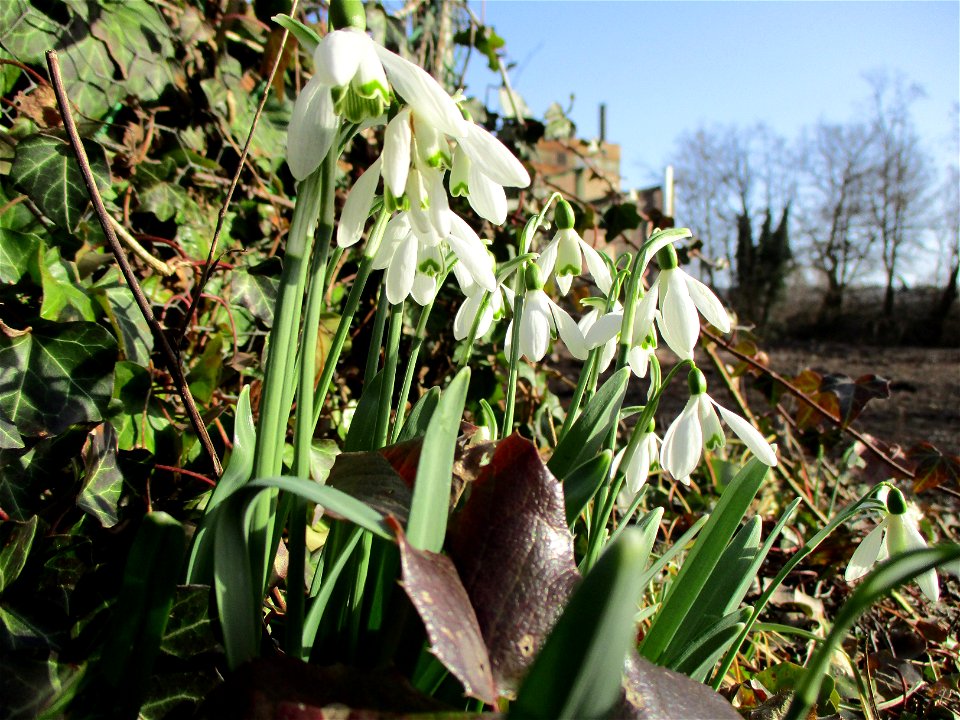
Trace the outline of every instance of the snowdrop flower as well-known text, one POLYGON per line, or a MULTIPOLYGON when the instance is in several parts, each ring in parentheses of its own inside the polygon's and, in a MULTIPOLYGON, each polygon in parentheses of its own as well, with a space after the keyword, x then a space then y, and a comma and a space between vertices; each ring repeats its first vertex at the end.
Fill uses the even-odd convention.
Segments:
POLYGON ((466 134, 457 139, 457 147, 453 157, 449 181, 450 195, 455 196, 466 196, 472 208, 483 218, 500 226, 507 218, 507 203, 504 187, 527 187, 530 183, 529 174, 517 158, 494 136, 472 121, 468 121, 466 134))
POLYGON ((699 337, 700 327, 698 312, 710 323, 726 334, 731 328, 730 319, 722 304, 715 295, 706 285, 692 277, 678 266, 676 253, 672 245, 667 245, 657 255, 661 270, 649 293, 656 292, 659 298, 660 316, 658 322, 663 339, 674 353, 682 359, 692 359, 694 347, 699 337))
POLYGON ((442 237, 429 225, 426 234, 419 229, 414 211, 405 211, 398 214, 387 223, 380 245, 373 257, 373 269, 386 269, 385 286, 388 302, 395 304, 412 295, 416 302, 424 306, 432 301, 437 291, 437 278, 444 268, 443 248, 448 247, 456 256, 462 269, 457 276, 462 278, 465 274, 478 286, 491 292, 496 289, 496 280, 493 270, 493 261, 479 237, 465 221, 447 209, 445 221, 449 228, 449 233, 442 237))
MULTIPOLYGON (((484 294, 486 290, 478 285, 474 284, 465 287, 461 281, 461 288, 465 294, 465 300, 459 308, 454 320, 454 336, 456 340, 462 340, 468 336, 481 305, 484 294)), ((490 296, 477 325, 476 338, 481 338, 488 332, 495 320, 501 319, 504 315, 504 298, 509 306, 513 304, 513 293, 505 285, 500 285, 490 296)), ((457 265, 455 271, 461 266, 457 265)))
POLYGON ((720 405, 706 393, 706 381, 701 371, 695 367, 688 373, 689 400, 681 413, 667 429, 660 451, 660 465, 682 484, 689 484, 689 477, 699 463, 703 448, 713 449, 725 446, 725 438, 717 413, 752 452, 767 466, 777 465, 776 452, 755 427, 748 421, 720 405))
POLYGON ((542 274, 546 275, 555 270, 556 285, 564 296, 568 293, 573 277, 582 274, 582 262, 584 258, 590 273, 598 287, 604 295, 609 294, 612 283, 612 278, 609 270, 599 253, 582 239, 574 228, 574 216, 572 208, 568 202, 560 199, 554 214, 558 229, 553 239, 542 252, 539 263, 542 274))
MULTIPOLYGON (((636 446, 624 470, 626 495, 631 501, 645 484, 649 476, 650 468, 657 461, 658 457, 660 438, 654 433, 655 425, 653 418, 644 431, 637 433, 636 440, 631 436, 631 444, 635 444, 636 446)), ((615 475, 630 445, 620 451, 614 459, 612 467, 612 474, 615 475)))
POLYGON ((304 179, 317 168, 334 142, 340 115, 357 124, 381 116, 389 103, 391 89, 431 126, 454 137, 467 135, 468 126, 454 101, 438 82, 422 69, 374 42, 361 27, 344 27, 330 32, 322 38, 314 52, 315 73, 297 98, 289 124, 287 161, 296 180, 304 179))
MULTIPOLYGON (((546 353, 551 337, 554 332, 562 339, 573 356, 581 361, 587 358, 587 349, 582 335, 577 325, 569 315, 546 295, 537 265, 532 263, 527 267, 524 279, 526 287, 519 331, 519 354, 532 361, 540 361, 546 353)), ((510 345, 514 318, 507 330, 507 341, 506 354, 510 358, 510 345)))
MULTIPOLYGON (((599 358, 599 372, 604 372, 609 366, 616 355, 623 310, 622 306, 617 300, 609 313, 603 313, 600 307, 595 305, 581 319, 578 323, 578 327, 584 336, 587 348, 591 350, 602 345, 603 348, 599 358)), ((605 304, 603 299, 587 298, 581 303, 593 305, 596 301, 605 304)))
MULTIPOLYGON (((900 491, 894 488, 887 489, 886 485, 877 496, 886 503, 886 514, 877 526, 867 535, 854 552, 845 571, 845 580, 849 582, 862 577, 868 573, 872 566, 878 562, 913 549, 926 548, 927 544, 918 528, 920 513, 913 505, 908 505, 900 491)), ((925 596, 932 602, 939 601, 939 585, 935 570, 931 569, 916 578, 916 582, 925 596)))
MULTIPOLYGON (((649 364, 649 358, 655 352, 657 345, 654 322, 657 317, 657 293, 652 287, 638 303, 635 312, 631 346, 628 352, 627 360, 633 374, 640 378, 645 377, 649 364)), ((588 348, 594 348, 604 344, 606 354, 611 343, 615 352, 617 337, 621 331, 623 320, 623 309, 618 302, 612 311, 596 319, 585 332, 585 338, 588 348)))

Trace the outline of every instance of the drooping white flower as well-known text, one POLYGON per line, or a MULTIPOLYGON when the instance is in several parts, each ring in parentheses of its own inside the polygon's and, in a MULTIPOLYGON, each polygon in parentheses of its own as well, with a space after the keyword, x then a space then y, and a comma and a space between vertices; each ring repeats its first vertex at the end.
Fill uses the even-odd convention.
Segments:
MULTIPOLYGON (((625 484, 624 489, 631 501, 645 484, 648 478, 651 467, 658 459, 660 440, 654 431, 654 423, 652 419, 647 428, 643 431, 637 434, 636 438, 631 437, 631 445, 636 445, 624 469, 625 484)), ((630 444, 621 450, 614 459, 611 470, 614 475, 619 468, 625 455, 629 449, 630 444)))
POLYGON ((499 226, 506 220, 507 204, 504 187, 527 187, 530 183, 529 175, 524 167, 502 142, 476 123, 469 122, 466 135, 458 138, 449 179, 449 187, 451 196, 466 196, 472 208, 483 218, 499 226))
POLYGON ((577 324, 584 337, 588 349, 591 350, 602 345, 603 347, 599 357, 598 368, 601 373, 607 369, 616 355, 619 334, 623 310, 622 305, 617 301, 611 311, 607 313, 602 313, 599 307, 594 306, 581 319, 577 324))
MULTIPOLYGON (((462 340, 468 336, 482 304, 482 300, 486 290, 475 284, 465 287, 461 282, 461 288, 465 293, 465 299, 458 310, 454 320, 454 336, 456 340, 462 340)), ((513 303, 513 294, 506 286, 500 285, 497 290, 491 293, 488 301, 480 316, 477 326, 476 338, 481 338, 489 331, 494 321, 504 317, 504 299, 506 295, 508 305, 513 303)))
POLYGON ((689 484, 689 477, 699 463, 703 448, 716 449, 725 445, 725 438, 717 413, 752 452, 766 465, 774 467, 777 463, 776 452, 757 429, 748 421, 720 405, 706 393, 706 382, 699 369, 693 368, 688 375, 690 397, 683 410, 666 431, 660 451, 660 465, 682 484, 689 484))
MULTIPOLYGON (((524 280, 526 288, 519 330, 519 354, 532 361, 540 361, 546 353, 551 339, 554 333, 564 342, 572 355, 579 360, 585 360, 588 353, 585 342, 578 326, 568 313, 551 300, 543 290, 543 284, 536 264, 531 264, 527 267, 524 280)), ((506 354, 510 357, 513 324, 518 318, 513 318, 507 331, 506 354)))
MULTIPOLYGON (((873 565, 889 557, 893 557, 912 549, 926 548, 927 544, 918 527, 920 512, 912 505, 908 505, 901 492, 895 488, 889 489, 883 487, 884 492, 878 493, 878 497, 885 501, 886 512, 883 518, 858 546, 851 557, 845 572, 845 580, 849 582, 860 578, 867 574, 873 565)), ((935 570, 931 569, 916 578, 917 583, 924 595, 932 602, 939 601, 939 584, 935 570)))
POLYGON ((553 239, 542 251, 538 264, 544 277, 554 270, 558 289, 565 295, 569 291, 573 278, 582 274, 582 263, 586 260, 588 270, 597 286, 604 295, 608 295, 612 284, 612 278, 609 270, 603 259, 597 251, 583 240, 574 228, 574 216, 572 208, 567 201, 560 199, 555 212, 555 219, 558 229, 553 239))
POLYGON ((466 274, 478 287, 492 291, 496 289, 493 260, 479 237, 466 222, 450 210, 445 211, 449 232, 444 236, 439 235, 431 223, 426 223, 426 232, 422 231, 416 212, 412 209, 397 214, 387 224, 380 244, 373 258, 372 269, 386 269, 386 294, 389 301, 395 304, 412 295, 419 304, 425 305, 432 301, 438 289, 437 282, 443 268, 443 250, 448 247, 456 256, 459 263, 458 279, 466 274))
POLYGON ((357 123, 381 115, 389 102, 391 89, 431 126, 453 137, 466 136, 468 126, 454 101, 436 80, 419 67, 377 44, 364 32, 355 28, 345 28, 332 31, 322 38, 314 52, 315 74, 297 97, 288 130, 287 157, 291 172, 297 180, 305 178, 316 169, 334 142, 340 116, 357 123))
MULTIPOLYGON (((650 356, 655 352, 657 345, 654 323, 657 316, 657 293, 652 289, 641 298, 636 307, 634 316, 631 346, 627 355, 628 363, 634 375, 641 378, 646 377, 650 356)), ((598 318, 584 334, 589 349, 605 344, 605 353, 612 342, 614 346, 622 330, 623 318, 623 309, 618 303, 612 311, 598 318)))
POLYGON ((700 327, 698 312, 709 322, 724 333, 730 332, 731 326, 729 316, 718 298, 706 285, 692 277, 677 265, 676 253, 671 245, 666 245, 658 255, 661 265, 661 271, 650 290, 651 293, 656 292, 659 299, 660 316, 658 322, 662 337, 672 351, 682 359, 692 359, 694 347, 699 337, 700 327))

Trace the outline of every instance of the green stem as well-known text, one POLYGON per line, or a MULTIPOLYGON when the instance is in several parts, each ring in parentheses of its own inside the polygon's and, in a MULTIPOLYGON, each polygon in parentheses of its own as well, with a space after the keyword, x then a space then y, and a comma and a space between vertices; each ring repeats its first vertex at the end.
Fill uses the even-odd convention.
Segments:
MULTIPOLYGON (((391 442, 396 443, 402 429, 406 411, 406 406, 412 386, 413 378, 420 350, 425 339, 425 332, 427 322, 435 303, 432 301, 422 308, 410 349, 403 382, 397 404, 397 412, 391 435, 391 442)), ((445 278, 445 273, 440 279, 437 287, 441 287, 445 278)))
POLYGON ((399 346, 402 333, 404 302, 390 306, 390 323, 388 339, 385 349, 385 362, 379 402, 379 409, 375 434, 375 447, 380 448, 386 445, 388 436, 388 430, 398 362, 399 346))
POLYGON ((522 316, 524 296, 522 292, 517 292, 514 299, 513 322, 511 340, 511 351, 509 361, 509 375, 507 384, 504 419, 500 435, 504 439, 512 434, 515 406, 515 398, 518 375, 520 350, 519 349, 520 321, 522 316))
MULTIPOLYGON (((323 307, 323 292, 327 261, 334 226, 335 158, 331 152, 320 165, 324 189, 321 195, 319 226, 310 269, 310 278, 300 351, 298 401, 294 430, 294 474, 299 477, 309 477, 313 434, 313 428, 308 421, 312 416, 313 386, 316 364, 316 351, 320 318, 323 307)), ((295 496, 291 502, 288 531, 289 543, 289 557, 285 627, 286 652, 295 657, 300 657, 305 597, 303 583, 305 560, 306 503, 295 496)), ((275 522, 271 547, 271 557, 279 540, 280 529, 275 522)))
POLYGON ((387 314, 391 305, 386 301, 384 285, 381 283, 378 299, 377 308, 374 320, 373 333, 370 342, 364 376, 364 387, 366 387, 376 374, 378 369, 380 354, 380 349, 383 339, 383 334, 385 327, 387 314))
POLYGON ((358 307, 366 282, 372 271, 372 255, 382 238, 390 213, 384 209, 380 213, 368 239, 367 252, 362 261, 349 294, 334 337, 328 352, 316 391, 316 399, 313 416, 313 427, 316 427, 338 360, 358 307))
MULTIPOLYGON (((298 197, 284 254, 284 260, 265 368, 253 472, 253 477, 268 477, 280 474, 292 399, 288 388, 293 381, 292 369, 296 362, 297 338, 309 265, 308 258, 324 192, 324 172, 322 166, 300 184, 298 197)), ((266 587, 273 556, 273 538, 278 492, 260 494, 253 511, 250 539, 253 576, 259 578, 261 589, 266 587)))
POLYGON ((630 267, 624 306, 624 312, 621 327, 620 338, 616 362, 616 369, 619 370, 627 364, 628 355, 633 343, 633 333, 634 319, 642 288, 642 275, 639 270, 643 252, 637 252, 630 267))
POLYGON ((576 387, 567 410, 565 418, 558 437, 558 441, 562 439, 571 428, 579 414, 579 410, 583 400, 588 383, 593 372, 593 368, 598 364, 600 355, 604 348, 600 346, 591 350, 586 361, 581 369, 576 387))

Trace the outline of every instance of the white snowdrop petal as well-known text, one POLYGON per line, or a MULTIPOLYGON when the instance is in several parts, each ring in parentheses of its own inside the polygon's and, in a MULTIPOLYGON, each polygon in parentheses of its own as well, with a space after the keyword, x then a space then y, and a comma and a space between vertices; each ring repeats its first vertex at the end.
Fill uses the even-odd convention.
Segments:
POLYGON ((322 83, 315 75, 302 90, 295 103, 288 128, 287 143, 287 162, 292 174, 296 180, 302 180, 318 168, 332 145, 336 134, 337 124, 337 117, 334 111, 330 88, 322 83))
POLYGON ((364 227, 372 206, 380 174, 382 158, 379 158, 359 177, 350 191, 345 201, 337 231, 337 245, 342 248, 350 247, 358 242, 362 236, 364 227))
POLYGON ((424 273, 416 272, 413 285, 411 289, 411 295, 416 302, 421 306, 425 306, 434 300, 437 289, 437 281, 435 277, 424 273))
POLYGON ((410 294, 415 280, 417 260, 417 243, 415 238, 409 237, 398 246, 391 263, 386 269, 386 292, 388 300, 392 304, 400 303, 410 294))
MULTIPOLYGON (((904 515, 888 515, 888 525, 887 548, 891 558, 910 550, 919 549, 928 547, 926 541, 912 521, 904 515)), ((931 569, 914 578, 923 593, 931 602, 939 602, 939 584, 935 570, 931 569)))
POLYGON ((550 312, 546 296, 542 290, 531 290, 526 293, 520 322, 520 354, 535 362, 541 360, 548 349, 550 338, 550 312))
POLYGON ((696 397, 691 397, 684 409, 668 429, 660 449, 660 466, 679 481, 687 480, 699 463, 703 443, 696 397))
POLYGON ((714 401, 714 404, 727 424, 761 462, 772 467, 777 465, 776 453, 760 432, 747 420, 735 413, 721 406, 714 401))
POLYGON ((731 332, 731 325, 728 313, 711 289, 703 283, 678 268, 677 272, 683 273, 682 277, 685 279, 690 297, 705 319, 712 325, 725 333, 731 332))
POLYGON ((469 190, 467 197, 471 206, 481 217, 497 225, 502 225, 506 219, 508 210, 506 198, 503 188, 478 171, 476 164, 471 164, 468 171, 468 186, 469 190))
POLYGON ((315 76, 328 86, 341 86, 349 83, 357 72, 363 55, 371 52, 372 41, 364 34, 356 30, 344 29, 328 33, 321 41, 314 52, 315 76))
POLYGON ((483 292, 468 295, 460 306, 455 316, 453 329, 455 339, 459 341, 464 339, 468 335, 480 306, 483 294, 483 292))
POLYGON ((546 278, 552 273, 556 263, 559 245, 559 239, 555 238, 549 243, 543 249, 540 253, 536 263, 540 271, 541 278, 546 278))
MULTIPOLYGON (((671 274, 661 282, 660 288, 662 295, 661 307, 663 334, 668 345, 680 358, 689 358, 698 339, 700 327, 696 308, 688 293, 686 283, 678 276, 671 274)), ((677 270, 668 270, 663 273, 675 273, 677 270)))
POLYGON ((382 173, 386 184, 395 197, 400 197, 404 192, 411 161, 411 144, 412 136, 410 126, 410 108, 404 108, 388 124, 385 131, 382 157, 384 161, 382 173))
POLYGON ((621 329, 623 318, 623 311, 618 312, 615 311, 605 314, 598 318, 585 333, 585 338, 587 346, 591 349, 606 343, 617 336, 621 329))
POLYGON ((844 577, 847 582, 853 581, 867 574, 872 566, 877 562, 881 550, 884 544, 884 535, 886 531, 886 518, 864 538, 855 550, 848 563, 844 577))
POLYGON ((569 314, 555 303, 547 299, 558 334, 565 344, 572 355, 577 359, 583 361, 588 357, 589 352, 582 334, 576 323, 569 314))
POLYGON ((470 125, 463 117, 455 102, 436 80, 421 68, 379 45, 374 44, 374 50, 382 63, 394 90, 406 100, 416 114, 420 116, 427 122, 451 136, 459 138, 467 134, 470 125))
POLYGON ((456 256, 480 287, 491 292, 495 291, 497 287, 496 280, 493 270, 493 261, 479 237, 465 221, 454 213, 450 211, 449 216, 451 224, 450 233, 447 237, 447 241, 456 256))
POLYGON ((482 173, 501 186, 514 187, 527 187, 530 183, 530 177, 523 165, 500 140, 475 123, 470 123, 466 137, 460 138, 459 143, 469 155, 473 163, 478 166, 482 173))
POLYGON ((644 378, 648 370, 650 351, 638 346, 634 346, 628 352, 627 360, 634 375, 640 378, 644 378))
POLYGON ((718 416, 711 403, 712 401, 704 392, 698 396, 698 412, 703 438, 704 446, 709 449, 724 448, 726 438, 718 416))
POLYGON ((581 249, 589 271, 597 286, 604 295, 608 295, 612 285, 612 278, 609 270, 601 255, 581 238, 578 238, 580 243, 580 249, 581 249))

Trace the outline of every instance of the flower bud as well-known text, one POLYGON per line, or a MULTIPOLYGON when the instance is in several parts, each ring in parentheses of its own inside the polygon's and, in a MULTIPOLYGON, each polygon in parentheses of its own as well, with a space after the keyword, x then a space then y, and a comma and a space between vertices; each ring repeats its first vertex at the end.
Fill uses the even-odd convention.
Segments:
POLYGON ((557 225, 557 228, 561 230, 572 229, 575 223, 575 219, 573 210, 570 204, 565 199, 560 199, 557 204, 554 215, 554 219, 557 225))
POLYGON ((891 488, 886 497, 886 504, 888 512, 892 515, 901 515, 905 513, 907 509, 906 502, 902 493, 897 488, 891 488))
POLYGON ((656 256, 657 262, 661 270, 668 270, 675 269, 678 265, 678 260, 675 248, 671 245, 668 244, 659 251, 656 256))
POLYGON ((534 263, 529 263, 525 271, 524 278, 524 283, 526 291, 538 290, 542 290, 543 286, 543 282, 540 275, 540 268, 534 263))
POLYGON ((707 384, 704 375, 698 368, 695 367, 689 371, 687 379, 689 391, 691 395, 697 395, 704 394, 707 388, 707 384))
POLYGON ((362 31, 366 31, 366 24, 365 13, 362 0, 330 0, 328 19, 331 29, 339 29, 354 28, 362 31))

